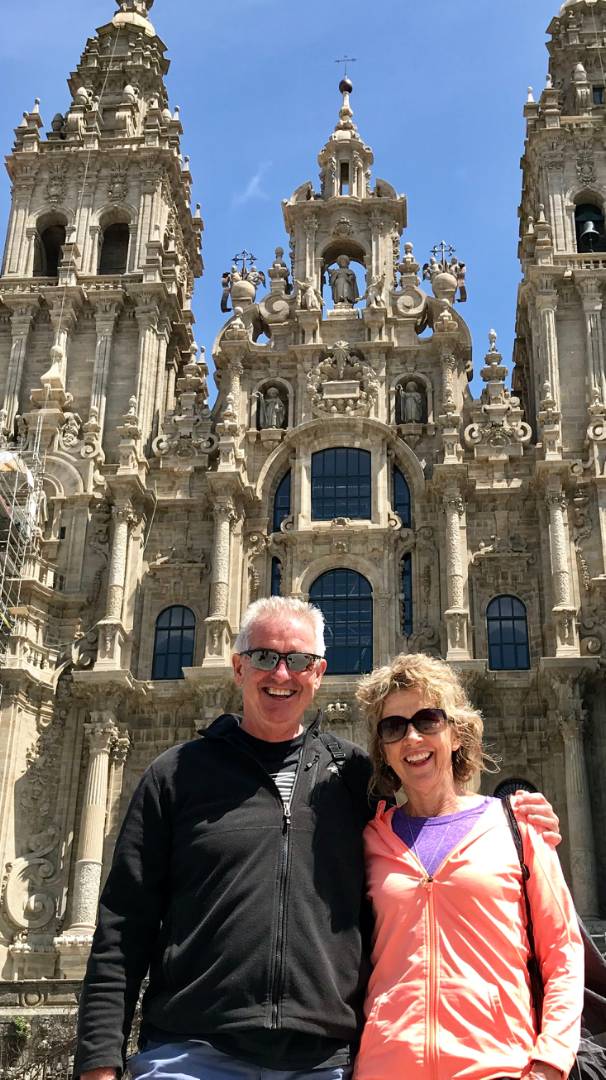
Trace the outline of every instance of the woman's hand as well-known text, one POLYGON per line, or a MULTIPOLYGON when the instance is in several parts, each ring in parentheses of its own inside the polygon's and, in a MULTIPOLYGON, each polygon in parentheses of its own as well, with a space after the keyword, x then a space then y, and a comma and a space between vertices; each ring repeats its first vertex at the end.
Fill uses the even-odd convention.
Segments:
POLYGON ((561 1071, 548 1064, 538 1061, 531 1062, 531 1069, 526 1080, 562 1080, 563 1075, 561 1071))
POLYGON ((554 848, 560 843, 562 838, 559 829, 559 819, 552 807, 543 794, 539 792, 531 792, 519 790, 512 797, 512 805, 517 814, 533 825, 542 836, 544 841, 554 848))

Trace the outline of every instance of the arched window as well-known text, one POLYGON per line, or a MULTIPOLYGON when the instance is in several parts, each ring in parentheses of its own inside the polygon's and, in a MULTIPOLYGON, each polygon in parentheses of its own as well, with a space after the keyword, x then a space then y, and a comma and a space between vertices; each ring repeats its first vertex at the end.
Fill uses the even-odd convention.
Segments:
POLYGON ((130 232, 128 224, 124 223, 115 223, 106 227, 103 233, 98 270, 99 275, 119 275, 125 273, 127 269, 130 232))
POLYGON ((604 213, 597 205, 584 203, 577 205, 575 212, 575 224, 577 244, 577 252, 582 253, 587 253, 604 250, 606 239, 604 235, 604 213))
POLYGON ((323 574, 314 582, 310 590, 310 601, 323 611, 326 623, 326 644, 327 674, 361 674, 370 672, 373 662, 373 602, 371 585, 361 574, 348 569, 336 569, 323 574))
POLYGON ((412 565, 412 554, 408 553, 402 558, 401 570, 402 574, 401 583, 401 631, 402 635, 408 637, 413 633, 413 588, 412 565))
POLYGON ((152 676, 153 680, 176 679, 184 678, 182 668, 192 666, 194 653, 195 631, 195 616, 189 608, 178 606, 173 606, 164 610, 157 619, 156 624, 152 676))
POLYGON ((66 226, 62 223, 55 223, 49 225, 36 235, 35 246, 33 277, 43 277, 58 278, 59 263, 62 257, 62 250, 66 240, 66 226))
POLYGON ((273 557, 271 567, 271 596, 281 596, 282 565, 280 559, 276 557, 273 557))
POLYGON ((392 504, 393 509, 401 518, 404 527, 411 528, 412 521, 411 514, 411 498, 409 486, 401 470, 396 466, 394 466, 392 476, 393 491, 392 504))
POLYGON ((273 522, 273 532, 279 532, 283 521, 291 515, 291 471, 289 470, 284 476, 280 482, 276 491, 274 499, 273 522))
POLYGON ((502 781, 498 784, 494 792, 494 797, 504 799, 508 796, 519 790, 531 792, 536 792, 537 788, 529 782, 522 779, 513 778, 502 781))
POLYGON ((349 448, 331 448, 312 454, 312 519, 317 520, 332 520, 338 517, 348 517, 354 519, 371 519, 371 455, 369 451, 349 448))
POLYGON ((530 664, 527 617, 525 605, 514 596, 498 596, 490 602, 487 609, 487 625, 489 660, 489 668, 493 670, 527 670, 530 664))

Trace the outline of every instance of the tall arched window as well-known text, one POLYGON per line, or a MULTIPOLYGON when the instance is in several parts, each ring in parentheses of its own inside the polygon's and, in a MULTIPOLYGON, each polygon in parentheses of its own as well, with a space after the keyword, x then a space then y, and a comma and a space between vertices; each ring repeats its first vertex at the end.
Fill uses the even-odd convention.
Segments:
POLYGON ((107 226, 103 232, 99 262, 99 275, 117 275, 124 274, 127 270, 130 233, 128 223, 116 223, 107 226))
POLYGON ((336 569, 323 574, 314 582, 310 590, 310 602, 320 608, 324 615, 326 623, 326 644, 327 674, 361 674, 370 672, 373 662, 373 607, 372 590, 368 580, 355 571, 347 569, 336 569))
POLYGON ((588 253, 596 251, 603 251, 605 246, 604 225, 604 214, 601 208, 593 204, 582 203, 576 206, 575 213, 575 224, 577 244, 577 252, 582 253, 588 253))
POLYGON ((193 666, 196 621, 193 612, 188 608, 181 606, 172 606, 162 612, 156 622, 152 676, 153 680, 176 679, 184 678, 182 668, 193 666))
POLYGON ((274 497, 273 523, 272 532, 279 532, 283 521, 291 515, 291 471, 289 470, 284 476, 279 484, 274 497))
POLYGON ((33 277, 43 277, 58 278, 59 263, 62 257, 62 250, 66 240, 66 225, 61 222, 55 222, 46 226, 36 235, 33 273, 33 277))
POLYGON ((412 523, 411 508, 411 498, 409 486, 401 470, 396 466, 394 466, 392 476, 393 491, 392 502, 393 509, 401 518, 404 527, 411 528, 412 523))
POLYGON ((312 520, 332 520, 339 517, 348 517, 354 519, 371 519, 371 455, 369 451, 349 448, 332 448, 312 454, 312 520))
POLYGON ((516 597, 504 595, 494 598, 487 607, 487 626, 489 661, 489 667, 493 670, 527 670, 530 666, 529 644, 526 606, 516 597))

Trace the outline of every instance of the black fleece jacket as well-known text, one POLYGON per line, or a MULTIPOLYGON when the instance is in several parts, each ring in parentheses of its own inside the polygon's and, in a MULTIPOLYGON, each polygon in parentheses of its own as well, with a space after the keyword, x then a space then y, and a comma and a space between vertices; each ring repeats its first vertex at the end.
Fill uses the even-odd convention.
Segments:
POLYGON ((288 816, 273 780, 233 736, 239 719, 224 714, 200 738, 168 750, 151 764, 136 790, 118 838, 112 867, 100 900, 99 915, 81 998, 75 1074, 101 1066, 123 1067, 125 1048, 141 984, 149 968, 149 985, 143 999, 143 1022, 168 1033, 192 1037, 252 1030, 295 1030, 355 1044, 359 1032, 368 965, 362 831, 371 813, 368 802, 369 758, 359 747, 340 739, 343 761, 336 763, 316 722, 307 730, 288 816))

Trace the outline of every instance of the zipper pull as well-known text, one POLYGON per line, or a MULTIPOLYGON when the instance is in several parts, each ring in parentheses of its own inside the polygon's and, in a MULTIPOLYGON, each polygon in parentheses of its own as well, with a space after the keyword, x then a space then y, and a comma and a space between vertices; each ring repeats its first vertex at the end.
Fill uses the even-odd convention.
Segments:
POLYGON ((319 760, 319 755, 317 752, 314 757, 306 763, 305 768, 304 766, 304 771, 307 771, 313 767, 319 760))
POLYGON ((283 820, 283 835, 286 835, 291 821, 291 817, 290 804, 284 805, 283 820))

